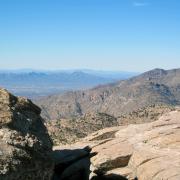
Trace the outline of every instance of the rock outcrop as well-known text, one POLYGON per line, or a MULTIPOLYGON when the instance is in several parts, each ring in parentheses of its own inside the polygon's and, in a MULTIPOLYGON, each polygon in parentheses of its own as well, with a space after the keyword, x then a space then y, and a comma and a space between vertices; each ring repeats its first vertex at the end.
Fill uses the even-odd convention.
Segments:
POLYGON ((29 180, 27 179, 35 180, 50 180, 53 174, 54 164, 51 157, 52 149, 52 142, 43 123, 43 121, 40 115, 41 110, 29 100, 24 98, 16 97, 11 94, 4 89, 0 89, 0 180, 29 180))
MULTIPOLYGON (((109 128, 104 129, 92 134, 81 141, 73 145, 65 146, 60 148, 56 146, 56 150, 59 149, 69 150, 72 149, 82 149, 87 145, 92 148, 89 157, 91 159, 91 163, 90 168, 91 172, 88 178, 92 180, 106 179, 110 179, 149 180, 180 180, 180 111, 178 108, 175 110, 167 113, 161 116, 157 121, 143 124, 132 125, 109 128)), ((84 167, 79 164, 79 168, 84 167)), ((67 167, 66 171, 71 170, 67 167)), ((73 150, 71 155, 73 157, 73 150)), ((76 164, 77 160, 73 163, 76 164)))

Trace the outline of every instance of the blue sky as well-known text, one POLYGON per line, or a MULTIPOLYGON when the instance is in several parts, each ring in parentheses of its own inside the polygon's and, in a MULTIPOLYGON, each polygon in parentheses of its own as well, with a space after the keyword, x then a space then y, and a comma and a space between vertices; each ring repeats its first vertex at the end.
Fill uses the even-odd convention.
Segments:
POLYGON ((158 67, 167 69, 176 68, 180 68, 180 0, 0 0, 0 69, 19 69, 23 68, 46 69, 63 69, 86 68, 104 70, 143 71, 158 67))

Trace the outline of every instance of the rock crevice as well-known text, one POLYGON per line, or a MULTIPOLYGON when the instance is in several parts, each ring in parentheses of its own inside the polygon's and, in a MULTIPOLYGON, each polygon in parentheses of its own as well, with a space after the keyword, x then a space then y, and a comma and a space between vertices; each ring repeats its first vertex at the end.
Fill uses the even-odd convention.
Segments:
MULTIPOLYGON (((93 148, 91 152, 95 155, 90 158, 90 174, 88 179, 93 180, 107 179, 124 180, 126 179, 131 180, 156 180, 165 179, 180 180, 180 128, 179 130, 180 123, 180 112, 179 107, 171 112, 165 113, 156 121, 148 123, 115 127, 113 128, 107 128, 94 133, 74 144, 63 147, 65 149, 82 148, 87 145, 93 148), (112 137, 108 139, 107 133, 112 137)), ((57 150, 60 147, 56 147, 57 150)))

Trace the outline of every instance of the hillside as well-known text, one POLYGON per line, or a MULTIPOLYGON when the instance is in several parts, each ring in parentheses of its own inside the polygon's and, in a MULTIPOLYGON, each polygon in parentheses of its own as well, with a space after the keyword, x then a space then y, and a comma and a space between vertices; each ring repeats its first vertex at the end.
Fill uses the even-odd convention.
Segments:
POLYGON ((109 115, 101 113, 97 113, 95 114, 87 114, 82 117, 75 119, 63 119, 59 120, 51 121, 46 122, 46 126, 51 137, 53 141, 53 143, 57 145, 62 144, 69 144, 74 142, 81 138, 82 138, 98 130, 108 127, 118 126, 118 122, 117 119, 109 115))
POLYGON ((42 108, 42 114, 44 118, 53 120, 63 118, 68 118, 77 117, 87 113, 97 112, 104 113, 117 117, 137 110, 144 107, 156 104, 175 105, 180 105, 180 69, 167 70, 159 69, 155 69, 134 77, 127 80, 123 80, 116 83, 109 84, 97 87, 89 90, 68 92, 64 94, 51 96, 41 99, 35 102, 42 108))
MULTIPOLYGON (((156 121, 162 114, 172 111, 176 109, 175 107, 167 106, 150 106, 145 108, 134 111, 126 115, 123 115, 117 118, 114 117, 104 113, 86 114, 84 116, 77 118, 63 119, 51 121, 48 121, 45 123, 49 133, 53 141, 54 145, 72 144, 80 139, 85 137, 94 132, 105 128, 111 127, 115 127, 121 125, 138 124, 156 121)), ((111 134, 107 134, 108 137, 111 134)))

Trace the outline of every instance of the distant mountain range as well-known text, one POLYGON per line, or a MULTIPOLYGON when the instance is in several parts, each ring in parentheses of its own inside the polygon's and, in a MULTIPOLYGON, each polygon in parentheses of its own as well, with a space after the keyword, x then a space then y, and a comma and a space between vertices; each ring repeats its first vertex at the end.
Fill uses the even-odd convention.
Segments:
POLYGON ((121 72, 100 71, 86 70, 75 70, 53 71, 42 71, 27 69, 22 70, 0 70, 0 86, 6 88, 13 93, 17 95, 24 96, 31 98, 35 98, 54 94, 61 93, 72 90, 77 90, 91 88, 95 86, 104 84, 114 82, 118 79, 126 79, 132 76, 137 73, 121 72))
POLYGON ((43 110, 43 116, 47 119, 53 119, 68 118, 77 117, 83 115, 87 113, 106 113, 113 116, 117 118, 123 114, 129 113, 137 110, 141 108, 156 104, 175 105, 180 105, 180 69, 167 70, 159 69, 155 69, 126 80, 122 80, 118 82, 100 86, 89 90, 85 90, 68 92, 63 94, 46 97, 35 102, 40 105, 43 110))

